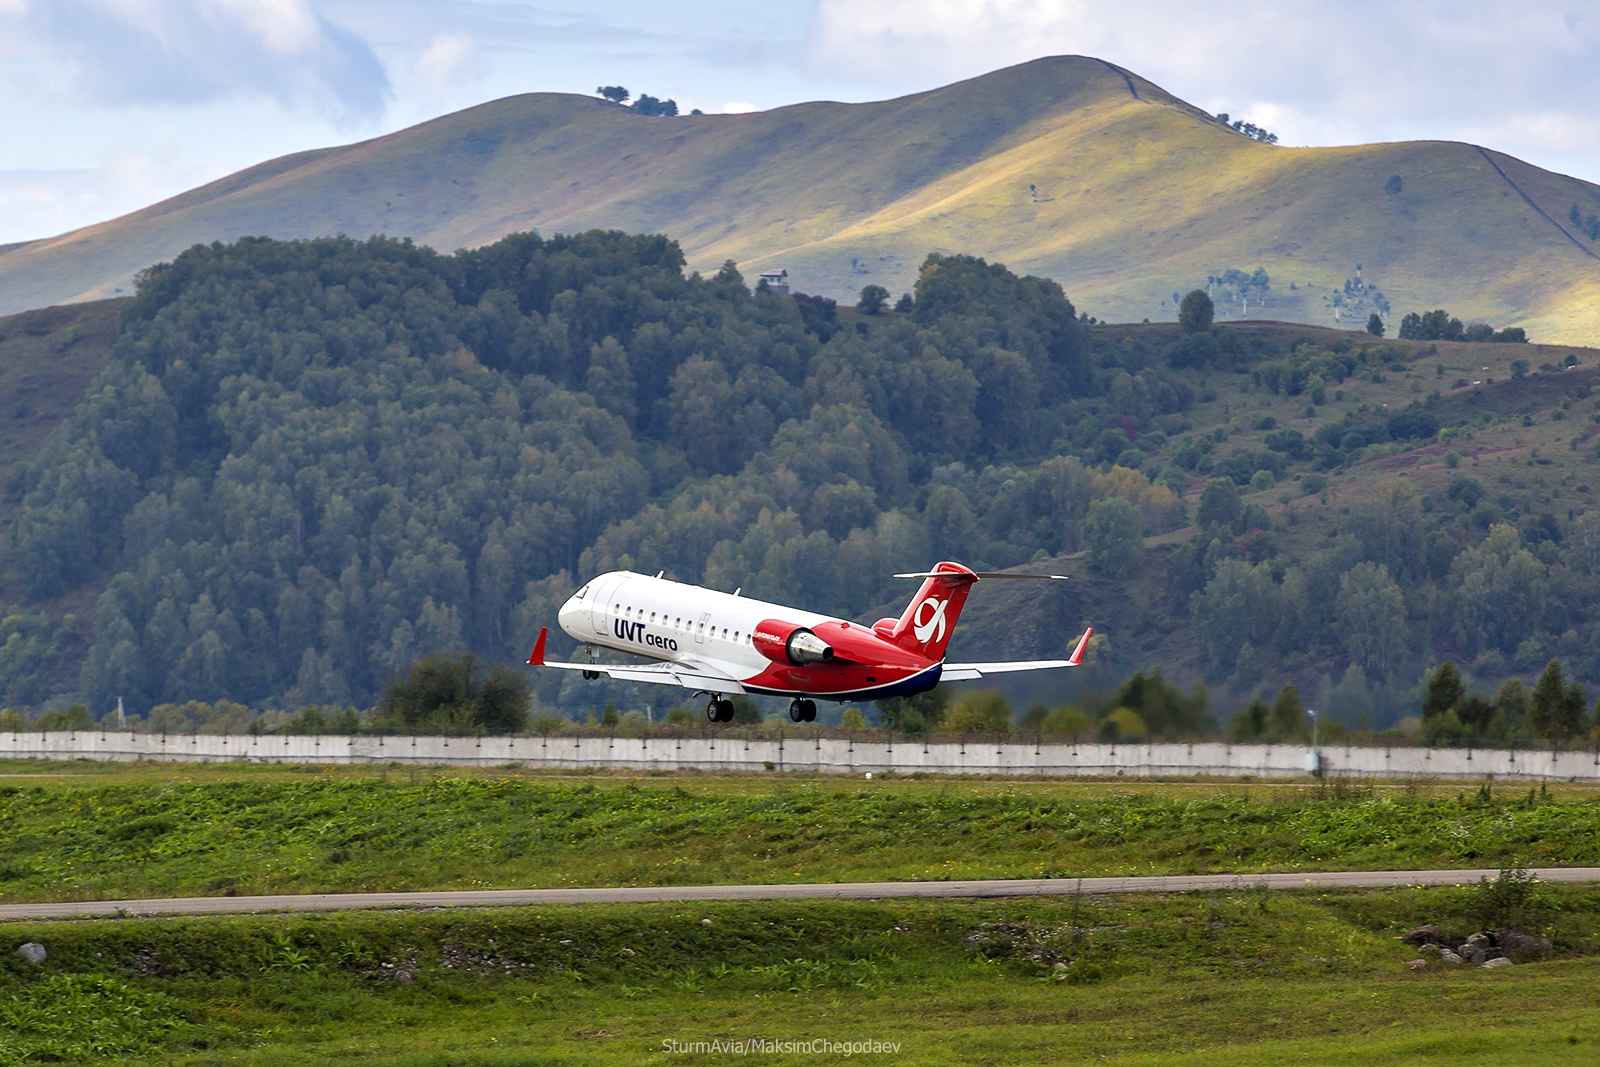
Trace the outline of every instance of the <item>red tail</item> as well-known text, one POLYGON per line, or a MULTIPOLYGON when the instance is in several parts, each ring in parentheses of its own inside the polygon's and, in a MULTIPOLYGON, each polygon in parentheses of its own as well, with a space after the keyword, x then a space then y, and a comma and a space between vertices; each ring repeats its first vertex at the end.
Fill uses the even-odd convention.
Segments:
POLYGON ((972 584, 978 580, 977 575, 967 567, 951 562, 940 562, 933 568, 888 636, 897 646, 935 660, 942 659, 972 584))

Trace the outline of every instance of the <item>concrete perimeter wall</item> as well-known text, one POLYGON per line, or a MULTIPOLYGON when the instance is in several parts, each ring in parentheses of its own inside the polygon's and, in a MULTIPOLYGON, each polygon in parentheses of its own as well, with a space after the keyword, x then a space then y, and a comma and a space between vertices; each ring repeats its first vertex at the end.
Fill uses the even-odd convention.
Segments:
MULTIPOLYGON (((0 759, 54 759, 244 761, 339 764, 388 763, 494 766, 509 765, 562 769, 761 771, 767 769, 845 774, 870 772, 1066 776, 1078 775, 1295 777, 1308 775, 1314 765, 1310 746, 1210 743, 1149 745, 884 742, 799 737, 774 740, 723 738, 494 738, 196 735, 81 731, 42 733, 0 733, 0 759)), ((1600 757, 1591 751, 1322 747, 1320 757, 1323 775, 1476 779, 1600 781, 1600 757)))

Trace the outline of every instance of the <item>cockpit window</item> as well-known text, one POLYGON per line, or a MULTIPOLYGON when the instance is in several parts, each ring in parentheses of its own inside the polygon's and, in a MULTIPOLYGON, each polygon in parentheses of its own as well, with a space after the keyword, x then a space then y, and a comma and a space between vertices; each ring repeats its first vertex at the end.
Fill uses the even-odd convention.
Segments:
POLYGON ((574 599, 583 600, 590 587, 587 584, 574 595, 574 599))

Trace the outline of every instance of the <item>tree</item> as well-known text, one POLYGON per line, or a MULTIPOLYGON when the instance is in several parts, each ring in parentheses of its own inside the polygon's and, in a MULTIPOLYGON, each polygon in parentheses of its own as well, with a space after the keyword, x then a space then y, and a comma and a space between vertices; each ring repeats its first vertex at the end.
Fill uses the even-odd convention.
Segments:
POLYGON ((1258 665, 1253 646, 1265 645, 1277 637, 1281 610, 1279 589, 1273 580, 1270 565, 1264 563, 1254 566, 1240 559, 1223 559, 1217 565, 1215 574, 1203 589, 1192 594, 1190 599, 1196 633, 1214 669, 1223 672, 1234 670, 1244 659, 1245 648, 1251 648, 1251 665, 1248 673, 1253 673, 1258 665))
POLYGON ((1241 511, 1241 503, 1237 485, 1229 478, 1215 478, 1208 481, 1202 491, 1196 518, 1201 527, 1216 526, 1231 527, 1239 518, 1241 511))
POLYGON ((1083 540, 1088 552, 1091 566, 1109 577, 1122 578, 1130 576, 1139 566, 1143 558, 1143 525, 1139 510, 1133 503, 1120 497, 1111 497, 1091 503, 1083 523, 1083 540))
POLYGON ((672 117, 678 115, 678 107, 673 99, 662 100, 647 94, 641 94, 631 106, 632 110, 640 114, 651 116, 672 117))
POLYGON ((1366 326, 1366 332, 1371 335, 1377 337, 1383 337, 1385 329, 1381 316, 1377 312, 1373 312, 1369 316, 1366 326))
POLYGON ((910 293, 904 293, 894 305, 894 310, 896 313, 909 314, 914 311, 914 301, 910 293))
POLYGON ((861 289, 857 308, 868 315, 878 315, 883 311, 890 295, 888 290, 882 286, 874 284, 869 284, 861 289))
POLYGON ((496 663, 485 672, 478 658, 468 651, 454 654, 437 653, 423 657, 387 685, 379 705, 378 723, 386 728, 420 731, 510 733, 527 727, 532 690, 524 673, 496 663))
MULTIPOLYGON (((1451 565, 1449 582, 1454 603, 1457 634, 1470 655, 1490 648, 1508 653, 1537 628, 1544 612, 1549 589, 1549 567, 1524 546, 1517 530, 1506 523, 1496 523, 1482 543, 1461 552, 1451 565)), ((1464 489, 1477 482, 1460 475, 1464 489)))
POLYGON ((1206 333, 1211 329, 1214 313, 1213 303, 1205 291, 1200 289, 1194 289, 1184 296, 1179 307, 1179 320, 1181 334, 1188 335, 1206 333))
POLYGON ((1404 597, 1385 565, 1363 561, 1342 576, 1334 607, 1353 662, 1366 669, 1385 672, 1403 657, 1407 627, 1404 597))
POLYGON ((1530 694, 1520 678, 1513 677, 1504 682, 1497 691, 1491 702, 1496 714, 1502 717, 1509 730, 1515 730, 1529 713, 1530 703, 1530 694))
POLYGON ((1530 367, 1530 362, 1526 359, 1516 359, 1511 362, 1510 367, 1511 376, 1515 380, 1519 380, 1525 377, 1529 371, 1530 367))
POLYGON ((1403 178, 1397 174, 1389 177, 1383 185, 1383 189, 1386 194, 1393 196, 1399 195, 1403 191, 1404 185, 1403 178))
POLYGON ((1460 704, 1465 696, 1465 686, 1458 669, 1453 661, 1444 661, 1430 676, 1421 711, 1424 722, 1442 717, 1460 704))
POLYGON ((623 104, 629 99, 631 94, 626 88, 619 86, 604 86, 596 88, 596 93, 604 98, 619 104, 623 104))
POLYGON ((1557 742, 1565 739, 1565 730, 1568 718, 1569 691, 1560 662, 1552 658, 1538 679, 1531 695, 1529 711, 1531 724, 1539 736, 1557 742))
POLYGON ((1291 683, 1284 686, 1275 700, 1271 712, 1271 721, 1274 734, 1281 739, 1290 740, 1301 738, 1308 730, 1308 718, 1305 707, 1299 698, 1297 688, 1291 683))
POLYGON ((949 694, 945 687, 938 686, 931 690, 911 696, 894 697, 876 702, 877 713, 888 728, 909 733, 922 733, 938 728, 944 718, 949 694))

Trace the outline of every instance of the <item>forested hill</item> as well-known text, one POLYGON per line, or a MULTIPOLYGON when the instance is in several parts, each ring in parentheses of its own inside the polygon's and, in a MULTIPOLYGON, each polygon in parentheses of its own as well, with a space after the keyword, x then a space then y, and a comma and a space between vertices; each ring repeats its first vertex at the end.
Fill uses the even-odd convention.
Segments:
MULTIPOLYGON (((940 472, 1038 458, 1082 416, 1075 403, 1104 389, 1111 372, 1090 369, 1083 326, 1057 285, 962 257, 931 259, 912 314, 884 313, 844 330, 831 303, 752 293, 731 265, 712 277, 684 276, 681 251, 666 239, 597 232, 546 241, 529 233, 451 257, 395 240, 246 241, 193 249, 147 273, 123 317, 110 362, 80 407, 20 475, 10 565, 35 599, 108 578, 80 685, 97 716, 121 696, 134 712, 164 700, 228 698, 249 703, 367 703, 390 675, 427 651, 469 645, 496 659, 520 658, 580 574, 625 565, 829 610, 859 611, 884 596, 889 571, 949 556, 1006 565, 1064 548, 1083 468, 1057 460, 1044 496, 981 535, 968 496, 940 472)), ((1170 490, 1148 487, 1157 517, 1175 503, 1170 490)), ((1180 407, 1176 386, 1163 386, 1160 404, 1180 407)))
MULTIPOLYGON (((1157 665, 1185 684, 1201 674, 1243 703, 1255 687, 1295 679, 1329 713, 1387 721, 1413 710, 1420 673, 1453 656, 1480 687, 1539 670, 1552 655, 1590 685, 1600 679, 1600 524, 1596 352, 1508 342, 1405 341, 1285 324, 1095 326, 1051 282, 961 255, 929 255, 902 310, 841 308, 819 298, 752 291, 731 263, 713 275, 686 274, 680 248, 666 238, 597 231, 548 239, 526 233, 449 257, 402 241, 333 239, 199 246, 148 272, 122 314, 104 371, 9 484, 8 609, 0 626, 0 686, 13 706, 82 695, 97 719, 122 698, 135 715, 160 702, 230 699, 260 707, 369 703, 389 677, 427 651, 468 647, 495 661, 518 662, 578 579, 619 566, 869 619, 911 592, 888 575, 951 558, 994 569, 1036 562, 1076 578, 1048 591, 986 585, 966 609, 953 656, 1059 655, 1089 621, 1108 635, 1095 668, 1045 683, 1104 685, 1157 665), (98 596, 92 626, 62 613, 98 596)), ((575 682, 546 701, 674 700, 681 694, 575 682)), ((1427 320, 1449 336, 1462 329, 1443 312, 1427 320)))

